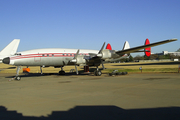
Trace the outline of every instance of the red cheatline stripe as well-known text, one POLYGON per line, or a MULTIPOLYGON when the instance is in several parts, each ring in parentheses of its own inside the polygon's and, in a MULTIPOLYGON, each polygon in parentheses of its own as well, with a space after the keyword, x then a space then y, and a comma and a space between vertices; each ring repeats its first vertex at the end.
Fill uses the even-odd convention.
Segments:
MULTIPOLYGON (((19 59, 28 58, 41 57, 74 57, 75 53, 42 53, 40 54, 32 54, 22 55, 16 56, 9 58, 12 60, 19 59), (47 56, 48 55, 50 56, 47 56), (55 56, 52 56, 53 55, 55 56)), ((83 54, 84 55, 88 55, 90 54, 84 53, 83 54)), ((82 55, 82 54, 81 52, 80 55, 82 55)))

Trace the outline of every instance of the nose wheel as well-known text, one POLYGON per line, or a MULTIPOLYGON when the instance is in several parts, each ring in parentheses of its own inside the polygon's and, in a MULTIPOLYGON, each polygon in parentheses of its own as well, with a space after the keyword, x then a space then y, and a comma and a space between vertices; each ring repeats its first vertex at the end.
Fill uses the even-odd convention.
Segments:
POLYGON ((14 78, 16 80, 20 81, 21 79, 21 77, 19 77, 19 72, 21 68, 21 66, 17 66, 16 75, 14 78))
POLYGON ((21 77, 17 76, 16 75, 15 80, 16 80, 20 81, 21 79, 21 77))

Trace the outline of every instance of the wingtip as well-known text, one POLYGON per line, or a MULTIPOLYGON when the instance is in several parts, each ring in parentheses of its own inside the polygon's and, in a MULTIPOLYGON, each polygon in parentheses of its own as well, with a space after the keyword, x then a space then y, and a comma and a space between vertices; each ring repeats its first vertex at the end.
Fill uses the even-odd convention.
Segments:
POLYGON ((168 39, 172 41, 177 41, 179 39, 175 38, 171 38, 173 39, 168 39))

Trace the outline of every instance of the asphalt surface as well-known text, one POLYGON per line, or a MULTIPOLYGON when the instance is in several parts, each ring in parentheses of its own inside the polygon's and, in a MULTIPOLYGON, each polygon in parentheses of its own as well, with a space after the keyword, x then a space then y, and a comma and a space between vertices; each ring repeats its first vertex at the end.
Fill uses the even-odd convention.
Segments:
POLYGON ((0 74, 0 120, 13 119, 56 119, 71 119, 86 120, 103 119, 107 120, 124 119, 136 119, 141 120, 148 119, 153 120, 158 119, 180 119, 180 74, 176 73, 156 73, 146 74, 132 74, 117 76, 112 77, 105 74, 101 76, 85 75, 73 75, 69 74, 64 76, 52 75, 46 75, 42 76, 38 74, 28 75, 22 77, 21 81, 17 81, 12 79, 13 74, 0 74))

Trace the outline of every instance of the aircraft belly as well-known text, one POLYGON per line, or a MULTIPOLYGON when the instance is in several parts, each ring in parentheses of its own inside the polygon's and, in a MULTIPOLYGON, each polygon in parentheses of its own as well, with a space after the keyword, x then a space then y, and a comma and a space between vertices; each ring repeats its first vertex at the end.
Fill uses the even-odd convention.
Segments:
POLYGON ((47 58, 42 58, 42 64, 46 66, 62 66, 63 64, 63 58, 61 57, 48 57, 50 58, 45 57, 47 58))
POLYGON ((56 57, 40 57, 38 58, 27 58, 19 59, 15 60, 14 65, 19 66, 61 66, 68 65, 69 61, 70 60, 73 58, 56 57))

